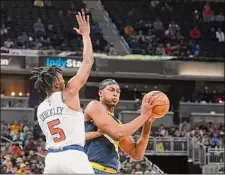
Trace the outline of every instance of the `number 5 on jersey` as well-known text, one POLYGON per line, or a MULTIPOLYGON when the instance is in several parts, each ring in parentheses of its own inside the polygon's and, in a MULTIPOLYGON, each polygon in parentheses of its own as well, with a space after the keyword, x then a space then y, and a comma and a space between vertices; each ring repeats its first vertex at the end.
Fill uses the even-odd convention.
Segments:
POLYGON ((60 120, 58 119, 55 120, 53 120, 47 123, 48 125, 48 127, 52 136, 53 136, 53 141, 56 143, 63 141, 67 138, 66 137, 64 131, 60 128, 56 126, 60 124, 60 120))

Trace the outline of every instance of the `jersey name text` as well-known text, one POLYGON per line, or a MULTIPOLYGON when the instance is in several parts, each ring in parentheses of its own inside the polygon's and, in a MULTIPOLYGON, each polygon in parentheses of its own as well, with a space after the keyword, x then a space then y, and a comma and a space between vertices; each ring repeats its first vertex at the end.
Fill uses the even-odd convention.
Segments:
POLYGON ((43 112, 39 115, 40 119, 43 121, 48 118, 54 115, 62 115, 63 109, 63 107, 54 107, 52 108, 47 110, 43 112))

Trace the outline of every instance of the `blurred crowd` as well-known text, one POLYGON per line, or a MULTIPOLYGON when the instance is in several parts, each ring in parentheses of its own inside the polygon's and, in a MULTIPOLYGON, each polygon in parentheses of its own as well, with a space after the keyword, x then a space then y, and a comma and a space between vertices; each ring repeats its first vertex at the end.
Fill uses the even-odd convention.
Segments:
MULTIPOLYGON (((224 57, 224 12, 214 3, 206 3, 195 7, 195 2, 190 6, 187 1, 177 4, 172 1, 167 1, 151 0, 149 4, 144 4, 142 8, 146 8, 150 11, 149 15, 154 15, 154 20, 140 13, 141 8, 131 8, 119 22, 115 18, 116 23, 122 23, 123 29, 121 32, 130 46, 132 53, 137 54, 162 55, 175 56, 187 56, 194 57, 199 56, 220 57, 224 57), (187 11, 181 11, 184 5, 187 11), (178 17, 176 13, 180 13, 178 17)), ((116 54, 113 45, 107 42, 104 38, 101 29, 98 24, 93 22, 90 9, 86 8, 84 4, 81 5, 77 2, 71 1, 69 6, 65 4, 56 3, 50 0, 44 1, 43 6, 41 1, 37 4, 29 3, 29 8, 27 8, 25 16, 30 13, 32 17, 25 17, 18 8, 24 8, 23 3, 19 3, 11 7, 1 5, 1 45, 10 48, 30 49, 65 50, 73 50, 77 47, 81 47, 81 40, 72 29, 74 26, 74 15, 81 7, 91 18, 91 36, 93 40, 93 47, 96 52, 102 52, 116 54), (56 16, 49 14, 49 12, 56 13, 56 16), (38 9, 41 13, 33 13, 38 9), (12 12, 14 9, 18 14, 12 12), (58 21, 54 22, 56 18, 58 21)), ((118 16, 119 10, 115 8, 114 13, 118 16)), ((114 6, 106 7, 106 11, 109 8, 114 8, 114 6)), ((119 24, 118 29, 122 27, 119 24)), ((113 14, 109 13, 114 17, 113 14)))
MULTIPOLYGON (((132 49, 133 53, 137 53, 154 55, 183 56, 208 56, 212 53, 207 53, 207 51, 203 49, 203 45, 207 45, 207 42, 212 42, 212 45, 222 47, 224 44, 224 32, 220 27, 224 22, 224 16, 223 12, 217 11, 214 12, 214 10, 208 2, 200 9, 193 10, 193 14, 189 14, 192 18, 189 25, 192 26, 189 32, 189 35, 184 33, 182 28, 179 24, 180 21, 178 19, 176 23, 173 19, 170 23, 166 24, 158 18, 153 22, 149 21, 147 22, 144 20, 136 21, 135 26, 128 25, 124 28, 124 32, 129 44, 132 49), (208 28, 207 32, 201 31, 204 26, 208 28), (202 44, 201 40, 206 43, 202 44)), ((151 1, 151 7, 169 15, 172 19, 175 18, 173 11, 176 7, 172 2, 170 3, 161 4, 160 1, 151 1)), ((223 52, 217 53, 217 55, 210 55, 213 56, 222 56, 223 52)), ((136 14, 130 10, 130 17, 136 14)))
POLYGON ((45 148, 45 141, 40 129, 37 123, 33 124, 26 122, 28 121, 20 122, 15 121, 14 123, 10 124, 1 122, 1 135, 5 139, 1 138, 1 172, 4 174, 38 174, 42 173, 44 166, 44 160, 43 155, 47 154, 46 153, 45 148))
POLYGON ((225 128, 224 123, 217 125, 215 123, 211 122, 203 122, 195 127, 190 125, 186 120, 179 125, 179 127, 173 127, 167 128, 163 126, 165 125, 159 125, 161 126, 151 133, 151 136, 156 137, 189 137, 193 139, 196 143, 201 144, 207 147, 212 148, 224 148, 224 143, 223 139, 225 135, 225 128))
POLYGON ((75 14, 82 8, 90 17, 91 29, 91 36, 93 43, 93 47, 96 52, 110 52, 113 46, 106 42, 104 38, 101 30, 96 23, 93 22, 89 9, 84 6, 81 1, 77 2, 72 1, 69 3, 59 4, 48 0, 44 2, 44 6, 40 6, 41 1, 37 4, 33 4, 31 0, 29 3, 24 1, 9 4, 5 2, 1 5, 1 46, 5 46, 7 48, 25 49, 46 50, 65 50, 69 51, 74 50, 80 51, 79 50, 82 45, 81 37, 80 39, 74 30, 73 32, 73 27, 77 26, 75 18, 75 14))
POLYGON ((163 55, 174 56, 187 56, 194 57, 198 56, 221 57, 225 54, 222 49, 224 46, 224 14, 220 4, 214 3, 210 3, 186 1, 179 1, 155 0, 139 2, 127 3, 125 2, 119 5, 114 4, 105 0, 104 4, 109 13, 121 30, 133 53, 138 54, 163 55), (122 15, 123 19, 120 19, 122 15))
MULTIPOLYGON (((33 124, 27 122, 27 119, 22 122, 16 122, 9 124, 10 123, 1 122, 1 136, 4 136, 1 139, 1 172, 5 174, 28 174, 32 173, 35 174, 39 174, 43 172, 44 164, 44 157, 47 153, 45 149, 45 139, 37 122, 33 124)), ((223 124, 218 125, 218 126, 211 122, 207 123, 204 122, 193 129, 190 124, 185 121, 177 128, 167 128, 162 125, 158 128, 153 128, 151 133, 151 137, 173 137, 180 138, 188 136, 193 138, 195 142, 206 146, 212 148, 224 148, 223 140, 225 129, 223 124)), ((120 151, 121 168, 120 166, 121 173, 143 174, 156 173, 160 171, 157 166, 153 164, 145 158, 141 161, 135 161, 130 158, 126 155, 120 151)), ((156 146, 158 151, 162 152, 167 150, 167 146, 166 142, 158 142, 156 146)), ((179 142, 184 151, 186 147, 183 142, 179 142)))

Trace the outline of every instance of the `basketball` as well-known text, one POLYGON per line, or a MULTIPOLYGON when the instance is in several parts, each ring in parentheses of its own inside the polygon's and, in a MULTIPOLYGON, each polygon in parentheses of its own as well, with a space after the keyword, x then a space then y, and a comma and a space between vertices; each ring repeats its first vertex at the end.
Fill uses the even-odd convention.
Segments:
POLYGON ((155 99, 154 103, 158 103, 160 105, 155 106, 152 111, 156 116, 156 118, 160 118, 164 117, 169 110, 170 104, 169 100, 167 96, 167 95, 160 91, 152 91, 150 92, 146 95, 155 96, 156 99, 155 99))

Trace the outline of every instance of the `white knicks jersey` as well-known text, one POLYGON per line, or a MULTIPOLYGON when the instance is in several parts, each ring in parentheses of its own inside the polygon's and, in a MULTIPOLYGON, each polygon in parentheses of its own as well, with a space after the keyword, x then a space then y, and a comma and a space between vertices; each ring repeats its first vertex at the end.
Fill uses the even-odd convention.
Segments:
POLYGON ((55 92, 46 100, 45 100, 38 106, 37 113, 38 122, 46 138, 46 149, 51 148, 60 148, 66 146, 77 144, 77 145, 84 146, 85 142, 84 116, 83 112, 78 112, 74 111, 68 107, 64 102, 63 104, 62 96, 62 92, 55 92))

